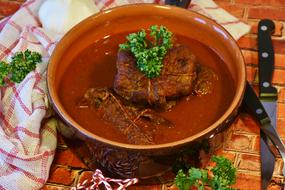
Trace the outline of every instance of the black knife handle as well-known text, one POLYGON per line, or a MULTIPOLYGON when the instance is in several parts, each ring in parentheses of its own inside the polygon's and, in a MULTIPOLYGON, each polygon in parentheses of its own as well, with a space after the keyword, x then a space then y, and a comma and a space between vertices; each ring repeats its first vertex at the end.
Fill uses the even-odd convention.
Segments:
POLYGON ((245 102, 246 106, 250 112, 254 115, 257 120, 261 123, 270 121, 270 120, 264 108, 259 99, 252 88, 248 82, 247 82, 246 86, 246 90, 244 100, 244 104, 245 102))
POLYGON ((259 22, 258 27, 258 47, 259 69, 259 80, 260 98, 277 98, 277 92, 276 88, 273 87, 271 83, 274 69, 274 49, 272 43, 271 36, 275 29, 275 25, 273 21, 268 19, 264 19, 259 22))
POLYGON ((191 1, 192 0, 165 0, 165 4, 170 5, 178 6, 179 7, 183 8, 187 8, 189 5, 191 1))

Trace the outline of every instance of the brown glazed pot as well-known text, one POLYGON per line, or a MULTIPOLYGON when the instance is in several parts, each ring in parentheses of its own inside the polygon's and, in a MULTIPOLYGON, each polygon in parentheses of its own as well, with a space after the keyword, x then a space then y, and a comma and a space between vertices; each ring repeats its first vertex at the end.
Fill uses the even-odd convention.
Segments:
POLYGON ((224 128, 232 119, 237 113, 242 100, 246 82, 245 66, 242 54, 234 39, 230 35, 230 34, 212 20, 201 15, 184 9, 171 6, 165 6, 150 4, 140 4, 123 6, 107 10, 86 19, 69 31, 56 46, 50 59, 47 75, 47 82, 50 100, 55 110, 67 127, 63 130, 65 136, 83 139, 87 144, 95 162, 109 172, 118 177, 138 177, 142 179, 157 175, 169 168, 166 158, 173 158, 169 155, 174 155, 181 151, 190 144, 199 140, 212 136, 224 128), (235 90, 235 94, 233 100, 228 108, 220 118, 210 126, 204 130, 194 135, 178 141, 164 144, 154 145, 134 145, 121 143, 106 139, 90 132, 85 129, 73 120, 72 115, 69 115, 61 103, 58 92, 60 82, 66 69, 71 63, 74 57, 97 40, 109 35, 139 30, 154 25, 164 25, 174 33, 195 39, 212 48, 221 58, 225 63, 234 80, 235 90))

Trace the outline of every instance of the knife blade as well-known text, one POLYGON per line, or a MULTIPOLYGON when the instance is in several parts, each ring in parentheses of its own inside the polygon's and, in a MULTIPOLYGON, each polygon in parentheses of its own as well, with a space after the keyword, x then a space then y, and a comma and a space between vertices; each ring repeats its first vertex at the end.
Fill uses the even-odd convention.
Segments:
POLYGON ((258 121, 260 124, 260 128, 262 131, 269 139, 279 152, 283 161, 283 168, 282 172, 284 177, 285 175, 285 146, 278 133, 271 123, 271 121, 265 109, 260 101, 252 88, 248 82, 247 81, 245 94, 244 98, 244 102, 246 107, 250 112, 258 121))
MULTIPOLYGON (((259 97, 264 108, 269 115, 272 124, 276 129, 276 106, 277 92, 275 88, 271 84, 272 77, 274 68, 274 50, 272 45, 271 36, 275 28, 274 23, 268 19, 264 19, 259 22, 258 27, 258 42, 259 74, 259 86, 260 92, 259 97)), ((261 130, 260 134, 261 138, 260 139, 261 165, 262 186, 262 190, 266 190, 270 182, 273 175, 274 168, 275 162, 275 157, 268 146, 268 138, 261 130)))

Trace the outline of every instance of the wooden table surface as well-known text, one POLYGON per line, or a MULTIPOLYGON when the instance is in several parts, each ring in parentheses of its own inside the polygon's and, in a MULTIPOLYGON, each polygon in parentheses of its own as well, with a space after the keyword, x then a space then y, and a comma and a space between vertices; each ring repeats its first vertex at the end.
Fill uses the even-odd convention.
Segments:
MULTIPOLYGON (((273 77, 273 83, 279 89, 278 104, 278 117, 277 128, 282 139, 285 140, 285 30, 284 26, 285 22, 285 0, 215 0, 219 5, 231 13, 252 26, 251 32, 239 40, 238 44, 242 50, 245 59, 247 70, 247 77, 249 81, 255 84, 254 80, 256 79, 257 71, 257 25, 259 20, 265 18, 274 20, 276 28, 273 37, 273 41, 275 52, 275 71, 273 77)), ((235 187, 244 190, 256 190, 261 189, 260 164, 259 133, 259 129, 253 118, 243 111, 236 119, 229 129, 219 135, 215 140, 217 146, 214 155, 223 155, 232 160, 234 164, 238 169, 238 177, 235 187)), ((54 161, 51 169, 49 178, 46 184, 42 189, 47 190, 68 189, 92 174, 92 171, 72 152, 72 148, 68 146, 61 136, 58 134, 58 145, 54 161)), ((0 0, 0 18, 13 14, 24 0, 0 0)), ((277 158, 274 172, 274 176, 270 185, 269 189, 273 190, 281 189, 281 184, 285 182, 281 171, 283 164, 280 158, 277 158)), ((129 189, 151 190, 170 189, 171 184, 161 184, 163 185, 142 186, 129 189)))

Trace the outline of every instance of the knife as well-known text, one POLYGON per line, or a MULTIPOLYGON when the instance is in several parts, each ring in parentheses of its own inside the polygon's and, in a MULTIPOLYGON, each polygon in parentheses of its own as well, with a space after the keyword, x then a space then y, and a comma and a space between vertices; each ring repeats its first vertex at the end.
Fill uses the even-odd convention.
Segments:
POLYGON ((276 127, 276 108, 277 92, 276 88, 272 86, 271 82, 273 74, 274 68, 274 51, 273 46, 271 40, 271 35, 273 32, 275 27, 274 23, 270 20, 266 19, 259 21, 258 30, 258 46, 259 52, 258 50, 259 64, 259 86, 260 92, 259 96, 264 107, 268 114, 271 119, 272 125, 276 127))
POLYGON ((248 82, 247 81, 244 101, 245 105, 252 115, 258 120, 260 124, 260 128, 262 131, 269 139, 279 152, 283 161, 283 169, 282 171, 284 177, 285 175, 285 146, 278 133, 271 123, 270 117, 267 114, 265 109, 260 101, 252 88, 248 82))
MULTIPOLYGON (((274 23, 271 20, 265 19, 259 22, 258 27, 258 47, 259 69, 259 88, 260 92, 259 96, 260 100, 266 111, 269 115, 271 122, 272 126, 276 128, 276 109, 277 91, 271 84, 272 76, 274 69, 274 50, 272 45, 271 36, 273 32, 275 27, 274 23)), ((262 190, 266 190, 271 180, 273 174, 275 162, 275 157, 268 146, 268 138, 261 130, 260 136, 261 136, 260 140, 261 162, 262 189, 262 190)))

